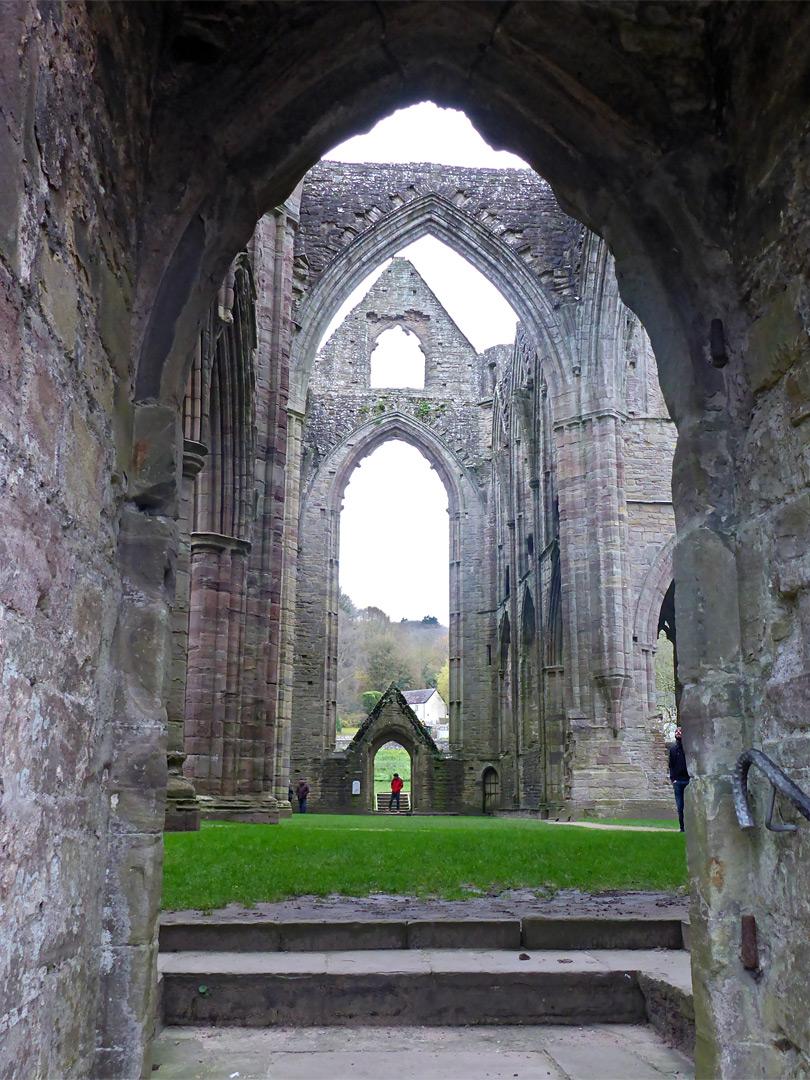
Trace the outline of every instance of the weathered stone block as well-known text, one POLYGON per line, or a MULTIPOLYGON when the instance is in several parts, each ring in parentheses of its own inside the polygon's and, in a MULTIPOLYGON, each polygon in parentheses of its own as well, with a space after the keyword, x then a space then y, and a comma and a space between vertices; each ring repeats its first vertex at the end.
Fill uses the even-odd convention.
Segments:
POLYGON ((796 278, 786 286, 781 294, 771 298, 767 308, 754 322, 749 330, 744 360, 753 391, 762 391, 775 384, 799 359, 806 358, 806 333, 798 310, 803 284, 800 279, 796 278))
POLYGON ((154 405, 141 405, 135 409, 133 424, 132 472, 130 476, 128 495, 135 504, 151 512, 159 512, 173 519, 177 513, 177 504, 182 462, 182 435, 176 411, 169 407, 154 405))
POLYGON ((122 571, 133 585, 145 589, 152 595, 173 601, 175 580, 174 573, 179 542, 177 524, 173 519, 146 514, 132 505, 125 505, 122 511, 118 539, 118 561, 122 571))
POLYGON ((75 269, 67 265, 61 252, 48 248, 44 254, 41 269, 41 304, 46 317, 67 349, 72 351, 75 345, 79 314, 75 269))

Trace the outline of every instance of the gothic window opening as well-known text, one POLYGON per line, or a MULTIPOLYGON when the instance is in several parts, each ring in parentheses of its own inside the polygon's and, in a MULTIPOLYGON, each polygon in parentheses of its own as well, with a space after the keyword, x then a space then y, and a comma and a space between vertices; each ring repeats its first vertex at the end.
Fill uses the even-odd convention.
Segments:
MULTIPOLYGON (((379 445, 355 467, 345 488, 333 570, 338 588, 337 619, 327 614, 327 630, 335 644, 334 696, 335 730, 326 735, 336 745, 362 721, 366 708, 365 694, 383 693, 392 682, 403 690, 418 690, 435 686, 444 672, 449 683, 450 543, 447 488, 422 451, 403 440, 392 438, 379 445)), ((448 698, 449 685, 442 696, 448 698)))
POLYGON ((500 670, 502 675, 506 672, 509 662, 509 653, 511 641, 511 630, 509 617, 507 613, 504 617, 501 624, 500 645, 500 670))
POLYGON ((370 373, 369 384, 371 388, 412 388, 423 389, 425 385, 425 357, 418 335, 397 325, 380 333, 370 357, 370 373))
POLYGON ((536 630, 536 620, 535 609, 533 599, 530 591, 527 586, 524 592, 523 608, 522 615, 522 641, 524 652, 528 649, 534 641, 536 630))
POLYGON ((655 658, 655 672, 656 706, 663 718, 667 735, 671 737, 678 722, 678 712, 682 688, 678 675, 675 600, 675 586, 673 581, 668 588, 661 605, 658 627, 658 637, 655 658))

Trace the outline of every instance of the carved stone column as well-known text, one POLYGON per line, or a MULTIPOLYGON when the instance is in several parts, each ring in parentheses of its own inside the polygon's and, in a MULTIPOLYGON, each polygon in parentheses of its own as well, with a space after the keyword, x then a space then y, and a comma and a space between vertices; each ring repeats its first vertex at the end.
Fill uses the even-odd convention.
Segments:
POLYGON ((185 750, 187 754, 186 775, 192 777, 200 794, 204 819, 265 823, 276 823, 279 818, 275 797, 260 791, 240 790, 242 755, 240 720, 242 646, 244 637, 247 564, 251 546, 247 540, 212 532, 193 532, 191 536, 191 596, 189 630, 189 655, 186 700, 185 750))
POLYGON ((176 574, 175 601, 172 613, 172 680, 168 708, 168 774, 165 831, 194 831, 199 829, 200 817, 200 805, 193 783, 183 775, 185 707, 188 654, 190 586, 190 526, 192 514, 194 480, 203 467, 209 450, 204 444, 185 439, 183 445, 182 477, 178 518, 179 540, 176 574))

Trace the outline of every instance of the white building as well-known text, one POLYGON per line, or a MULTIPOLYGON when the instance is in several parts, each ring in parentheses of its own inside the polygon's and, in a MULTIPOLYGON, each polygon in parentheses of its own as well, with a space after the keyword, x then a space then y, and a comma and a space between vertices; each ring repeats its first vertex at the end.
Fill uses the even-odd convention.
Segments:
POLYGON ((448 709, 444 700, 435 688, 430 687, 416 690, 403 691, 404 698, 417 717, 428 728, 434 740, 445 739, 449 738, 448 709))

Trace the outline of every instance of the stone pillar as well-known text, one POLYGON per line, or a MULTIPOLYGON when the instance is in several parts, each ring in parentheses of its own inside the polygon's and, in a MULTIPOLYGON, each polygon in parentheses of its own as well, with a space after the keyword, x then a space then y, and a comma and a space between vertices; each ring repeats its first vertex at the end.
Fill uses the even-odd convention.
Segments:
POLYGON ((629 617, 629 569, 627 563, 627 512, 625 500, 621 419, 615 412, 606 412, 592 419, 588 434, 590 503, 593 525, 592 559, 596 564, 596 578, 593 596, 598 598, 598 610, 592 619, 595 635, 593 646, 592 673, 602 700, 600 708, 608 725, 615 732, 623 727, 623 700, 627 689, 632 683, 633 671, 629 617))
POLYGON ((194 480, 203 467, 209 449, 201 443, 185 439, 183 445, 183 462, 178 521, 179 543, 176 569, 175 598, 172 613, 172 678, 168 709, 168 778, 165 831, 186 831, 199 829, 200 807, 193 784, 183 774, 183 766, 186 756, 184 748, 184 733, 188 651, 191 557, 190 538, 194 480))
POLYGON ((286 818, 292 814, 288 799, 291 684, 284 684, 285 610, 295 603, 295 565, 297 545, 297 486, 300 468, 297 463, 290 477, 290 455, 300 454, 300 433, 297 451, 288 440, 295 442, 296 425, 288 411, 293 271, 293 247, 298 218, 298 194, 294 196, 259 221, 251 246, 257 293, 256 409, 257 439, 255 482, 257 513, 253 528, 254 543, 250 561, 249 592, 245 638, 245 673, 242 708, 252 730, 252 786, 286 818), (287 504, 290 498, 294 499, 292 511, 287 504))
POLYGON ((239 770, 241 744, 240 717, 242 654, 244 631, 247 561, 251 546, 247 540, 208 532, 191 533, 191 592, 185 726, 186 776, 193 781, 203 804, 202 816, 207 819, 253 822, 276 822, 278 818, 275 802, 254 791, 240 791, 239 770))
MULTIPOLYGON (((450 516, 449 540, 450 544, 449 575, 449 641, 456 643, 460 642, 462 635, 461 593, 463 585, 463 569, 461 557, 462 542, 460 512, 449 512, 450 516)), ((464 669, 464 660, 461 648, 450 649, 449 662, 449 691, 448 712, 449 740, 451 748, 455 751, 460 750, 464 742, 462 710, 462 693, 464 669)))
POLYGON ((123 586, 118 619, 111 649, 112 665, 117 674, 110 693, 114 695, 111 722, 102 751, 101 789, 108 808, 108 827, 101 837, 98 858, 104 870, 101 972, 97 1002, 97 1044, 91 1076, 148 1076, 157 1002, 158 927, 167 773, 167 710, 172 644, 170 617, 177 549, 177 499, 182 440, 177 409, 146 405, 135 409, 133 442, 135 450, 127 504, 123 507, 118 533, 117 560, 123 586))
POLYGON ((293 700, 296 620, 298 532, 300 504, 301 456, 304 415, 288 408, 286 489, 285 498, 285 517, 283 537, 283 564, 281 588, 280 644, 279 663, 279 695, 277 719, 276 756, 274 770, 277 781, 276 795, 281 817, 292 817, 292 808, 288 799, 288 783, 291 779, 291 723, 293 700))
POLYGON ((627 792, 647 789, 643 765, 629 752, 622 711, 626 690, 632 687, 634 668, 631 639, 626 508, 623 477, 621 419, 614 411, 605 409, 574 417, 556 424, 563 610, 566 630, 565 653, 567 710, 570 734, 571 797, 576 810, 621 802, 627 792))

